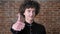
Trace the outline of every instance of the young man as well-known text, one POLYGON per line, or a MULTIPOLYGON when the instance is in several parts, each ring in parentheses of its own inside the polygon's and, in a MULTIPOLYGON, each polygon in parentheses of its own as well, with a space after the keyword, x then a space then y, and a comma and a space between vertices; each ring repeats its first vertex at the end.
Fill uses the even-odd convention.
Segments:
POLYGON ((44 26, 40 24, 38 24, 34 22, 34 18, 38 13, 40 8, 38 3, 34 1, 27 1, 29 2, 24 2, 20 7, 19 11, 21 12, 19 13, 18 14, 18 18, 17 22, 13 24, 11 28, 11 32, 14 34, 46 34, 46 32, 44 26), (25 22, 24 20, 25 18, 25 22), (24 18, 23 19, 23 17, 24 17, 24 18))

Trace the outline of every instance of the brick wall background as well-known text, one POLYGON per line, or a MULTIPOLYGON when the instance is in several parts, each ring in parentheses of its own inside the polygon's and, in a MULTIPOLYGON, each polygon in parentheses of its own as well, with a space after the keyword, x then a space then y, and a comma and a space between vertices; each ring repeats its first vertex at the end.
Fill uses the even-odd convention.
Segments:
MULTIPOLYGON (((60 1, 58 0, 34 0, 39 2, 41 6, 40 5, 41 8, 39 14, 35 17, 35 21, 39 23, 40 24, 44 25, 46 29, 47 34, 60 34, 60 1)), ((10 28, 12 24, 16 22, 17 18, 16 16, 18 12, 18 9, 20 5, 22 2, 22 0, 17 1, 19 0, 0 0, 0 34, 13 34, 10 32, 10 28)))

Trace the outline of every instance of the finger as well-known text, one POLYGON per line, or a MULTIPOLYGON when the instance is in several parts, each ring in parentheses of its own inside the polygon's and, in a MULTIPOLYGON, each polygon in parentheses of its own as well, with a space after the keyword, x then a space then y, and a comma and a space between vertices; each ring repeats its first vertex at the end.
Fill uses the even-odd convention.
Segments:
POLYGON ((18 13, 18 17, 20 17, 20 13, 18 13))

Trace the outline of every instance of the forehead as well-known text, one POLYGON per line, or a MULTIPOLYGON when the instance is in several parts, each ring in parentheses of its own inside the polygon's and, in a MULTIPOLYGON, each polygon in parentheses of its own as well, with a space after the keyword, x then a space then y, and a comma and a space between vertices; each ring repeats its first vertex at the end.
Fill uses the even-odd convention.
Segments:
POLYGON ((35 10, 35 8, 27 8, 24 10, 35 10))

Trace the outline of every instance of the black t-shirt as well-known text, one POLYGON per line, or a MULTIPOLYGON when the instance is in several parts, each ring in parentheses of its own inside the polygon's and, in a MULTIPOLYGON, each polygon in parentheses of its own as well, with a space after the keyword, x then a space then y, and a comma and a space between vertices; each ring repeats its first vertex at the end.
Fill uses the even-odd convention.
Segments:
POLYGON ((11 28, 11 30, 12 34, 46 34, 45 27, 43 25, 39 24, 38 24, 34 22, 31 24, 26 23, 28 22, 24 22, 25 24, 25 28, 23 30, 19 31, 15 31, 15 30, 11 28))

